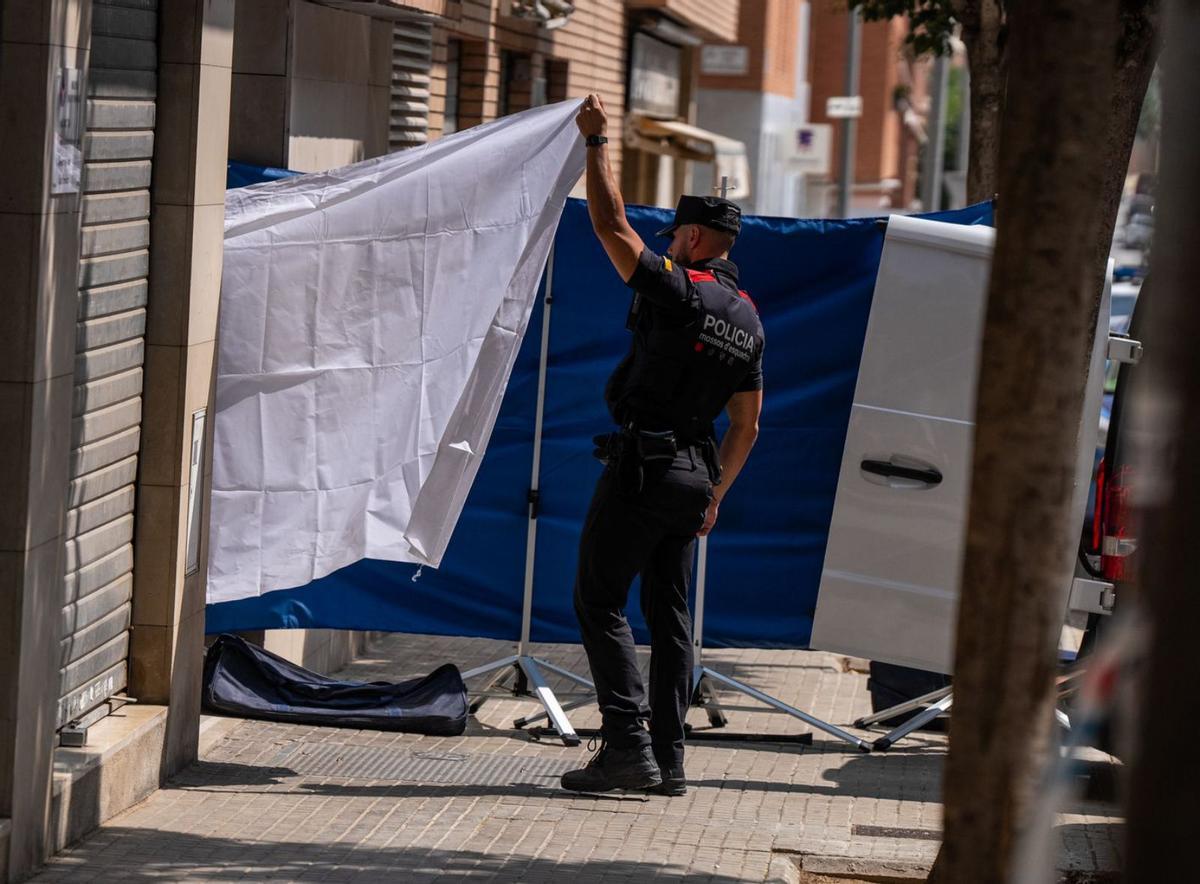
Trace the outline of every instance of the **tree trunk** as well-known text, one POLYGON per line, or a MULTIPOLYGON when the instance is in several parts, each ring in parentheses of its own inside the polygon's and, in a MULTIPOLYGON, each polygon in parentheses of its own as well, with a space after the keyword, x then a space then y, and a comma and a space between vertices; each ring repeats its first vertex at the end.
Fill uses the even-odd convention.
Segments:
POLYGON ((1131 760, 1126 881, 1180 881, 1189 878, 1186 848, 1193 836, 1194 785, 1200 778, 1193 738, 1192 699, 1200 674, 1200 658, 1195 649, 1195 629, 1200 620, 1200 592, 1196 592, 1195 531, 1200 522, 1200 340, 1200 302, 1196 297, 1196 280, 1200 278, 1200 225, 1195 208, 1200 197, 1200 168, 1194 151, 1200 142, 1200 103, 1195 90, 1195 51, 1200 42, 1200 3, 1175 0, 1169 4, 1163 60, 1163 125, 1161 181, 1153 256, 1153 300, 1137 308, 1149 307, 1145 358, 1134 372, 1142 396, 1134 413, 1134 439, 1140 440, 1133 481, 1144 517, 1141 537, 1145 558, 1138 582, 1143 592, 1143 614, 1149 625, 1148 662, 1141 674, 1136 754, 1131 760))
POLYGON ((954 705, 945 783, 944 840, 932 880, 944 882, 1008 882, 1014 851, 1051 735, 1057 642, 1063 620, 1078 529, 1070 520, 1079 426, 1063 416, 1080 414, 1099 298, 1093 244, 1100 230, 1104 155, 1100 149, 1110 121, 1118 0, 1041 0, 1017 5, 1008 12, 1008 85, 1000 147, 998 225, 981 356, 970 507, 957 634, 954 705))
POLYGON ((996 194, 998 150, 1005 91, 1006 63, 1006 36, 1003 0, 955 0, 955 14, 962 27, 961 36, 967 51, 970 79, 969 101, 970 115, 967 190, 967 203, 976 203, 990 199, 996 194))
POLYGON ((1148 86, 1154 69, 1159 47, 1161 0, 1118 0, 1120 31, 1116 47, 1114 88, 1109 126, 1104 142, 1103 202, 1100 211, 1100 230, 1094 243, 1096 278, 1102 283, 1131 154, 1148 86))

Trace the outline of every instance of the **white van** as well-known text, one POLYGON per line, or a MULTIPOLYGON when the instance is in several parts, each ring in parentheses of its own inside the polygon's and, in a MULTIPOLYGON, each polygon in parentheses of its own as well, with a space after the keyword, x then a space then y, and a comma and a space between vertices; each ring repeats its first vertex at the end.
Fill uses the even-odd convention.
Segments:
MULTIPOLYGON (((845 445, 811 638, 811 647, 941 673, 952 672, 959 583, 965 540, 975 414, 975 394, 994 231, 985 226, 963 226, 901 216, 889 218, 845 445)), ((1082 524, 1094 459, 1107 351, 1111 281, 1105 285, 1084 402, 1080 414, 1068 416, 1080 429, 1072 522, 1082 524)), ((1064 617, 1074 571, 1075 548, 1062 550, 1064 617)))

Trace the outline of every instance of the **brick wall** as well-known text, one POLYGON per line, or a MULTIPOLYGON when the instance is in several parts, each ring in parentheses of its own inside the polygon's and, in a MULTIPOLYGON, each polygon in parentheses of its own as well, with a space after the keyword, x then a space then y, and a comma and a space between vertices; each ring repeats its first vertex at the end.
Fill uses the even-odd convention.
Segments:
POLYGON ((746 0, 741 5, 735 43, 748 47, 748 70, 743 76, 700 75, 700 88, 740 90, 755 92, 765 92, 790 97, 795 95, 796 67, 796 49, 800 19, 799 13, 803 0, 746 0))
MULTIPOLYGON (((700 30, 710 39, 720 42, 730 42, 735 40, 738 34, 739 0, 629 0, 628 6, 631 10, 642 9, 653 9, 667 12, 687 24, 700 30)), ((761 5, 762 0, 758 0, 745 5, 761 5)))
MULTIPOLYGON (((762 91, 777 95, 794 97, 796 84, 797 42, 799 37, 801 0, 766 0, 763 48, 761 55, 764 67, 762 91)), ((756 6, 763 0, 751 1, 745 7, 756 6)), ((739 23, 739 34, 744 33, 739 23)))
MULTIPOLYGON (((549 32, 531 23, 503 16, 504 0, 462 0, 459 17, 435 29, 431 84, 429 138, 440 137, 445 126, 448 43, 453 39, 461 42, 458 124, 460 129, 496 118, 499 111, 502 83, 501 54, 511 51, 534 75, 545 75, 547 101, 581 97, 594 90, 602 95, 609 110, 613 161, 619 173, 621 154, 619 143, 625 97, 626 13, 622 0, 593 0, 580 6, 566 26, 549 32)), ((517 81, 510 97, 510 113, 529 105, 528 89, 517 81)))
MULTIPOLYGON (((882 179, 900 177, 901 120, 894 108, 894 93, 901 80, 899 74, 906 26, 902 18, 890 21, 865 23, 862 28, 862 47, 860 77, 860 93, 863 99, 863 113, 859 121, 856 142, 856 180, 860 182, 877 182, 882 179)), ((839 122, 825 117, 826 98, 843 95, 848 17, 844 6, 818 0, 812 4, 810 80, 812 88, 812 104, 811 117, 814 122, 839 122)), ((839 155, 840 126, 834 125, 833 157, 839 155)))

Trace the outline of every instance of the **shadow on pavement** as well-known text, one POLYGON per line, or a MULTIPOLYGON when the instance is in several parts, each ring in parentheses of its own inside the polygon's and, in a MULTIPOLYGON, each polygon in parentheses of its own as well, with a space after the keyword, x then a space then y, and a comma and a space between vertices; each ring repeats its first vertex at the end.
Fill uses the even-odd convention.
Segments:
MULTIPOLYGON (((223 881, 235 880, 288 881, 422 882, 431 882, 446 877, 528 882, 587 882, 605 880, 643 881, 656 876, 679 880, 695 873, 668 863, 596 859, 547 859, 501 853, 487 854, 469 850, 436 850, 410 847, 354 848, 337 844, 290 841, 248 841, 148 829, 109 826, 53 861, 35 881, 91 881, 102 868, 106 879, 135 882, 156 880, 223 881)), ((711 884, 732 884, 742 879, 714 872, 698 876, 711 884)))
MULTIPOLYGON (((445 798, 467 796, 519 796, 574 800, 580 797, 559 789, 556 774, 537 777, 535 782, 521 781, 509 784, 419 783, 409 781, 358 783, 352 781, 330 784, 328 773, 318 777, 281 767, 265 767, 225 762, 199 761, 177 776, 168 788, 223 792, 233 787, 286 785, 286 791, 342 796, 445 798)), ((822 772, 823 781, 815 783, 789 783, 732 777, 712 777, 711 760, 705 774, 688 779, 693 794, 704 789, 861 797, 903 800, 935 800, 939 791, 944 754, 939 751, 914 750, 884 754, 852 755, 842 764, 836 763, 842 754, 829 752, 831 765, 822 772)), ((642 801, 641 796, 610 793, 590 799, 642 801)), ((770 747, 753 744, 736 744, 737 751, 770 747)), ((802 747, 787 747, 792 752, 813 751, 802 747)), ((250 789, 236 788, 244 794, 250 789)), ((580 764, 587 758, 581 754, 580 764)))
POLYGON ((752 685, 757 681, 755 675, 761 673, 769 674, 775 670, 783 670, 789 673, 799 670, 808 670, 836 674, 841 674, 843 670, 827 660, 822 661, 816 655, 811 659, 815 662, 778 662, 727 660, 717 656, 720 652, 705 652, 703 664, 721 674, 752 685))
POLYGON ((237 763, 233 762, 199 761, 180 772, 171 781, 171 787, 214 786, 231 785, 229 786, 280 785, 301 775, 290 768, 237 763))

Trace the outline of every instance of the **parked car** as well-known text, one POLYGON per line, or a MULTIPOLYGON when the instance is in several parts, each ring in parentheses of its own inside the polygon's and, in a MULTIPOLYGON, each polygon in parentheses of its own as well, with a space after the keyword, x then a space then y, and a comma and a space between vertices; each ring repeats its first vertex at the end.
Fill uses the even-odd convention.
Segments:
MULTIPOLYGON (((1095 485, 1094 478, 1103 458, 1110 424, 1115 389, 1118 382, 1118 373, 1121 364, 1112 360, 1107 360, 1105 369, 1104 392, 1100 413, 1093 471, 1093 482, 1089 492, 1083 532, 1089 532, 1095 513, 1095 485)), ((1118 281, 1113 283, 1110 304, 1109 335, 1127 335, 1142 283, 1138 281, 1118 281)))
MULTIPOLYGON (((1136 366, 1128 363, 1119 363, 1111 368, 1112 392, 1107 394, 1111 401, 1105 444, 1093 483, 1093 497, 1097 502, 1086 525, 1079 556, 1081 565, 1091 576, 1114 583, 1118 601, 1123 590, 1133 591, 1136 572, 1137 532, 1131 490, 1135 476, 1132 455, 1131 430, 1125 417, 1130 413, 1132 401, 1137 394, 1137 386, 1132 381, 1136 366)), ((1129 337, 1139 341, 1146 325, 1144 303, 1150 286, 1148 281, 1140 287, 1135 304, 1143 304, 1143 309, 1132 312, 1125 328, 1129 337)), ((1107 616, 1092 614, 1088 619, 1080 655, 1085 655, 1095 644, 1109 621, 1107 616)))
POLYGON ((1131 280, 1127 281, 1113 281, 1110 305, 1109 328, 1110 333, 1119 334, 1128 333, 1130 324, 1141 286, 1141 281, 1131 280))

